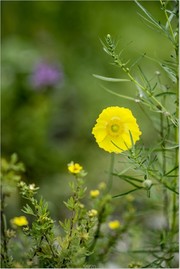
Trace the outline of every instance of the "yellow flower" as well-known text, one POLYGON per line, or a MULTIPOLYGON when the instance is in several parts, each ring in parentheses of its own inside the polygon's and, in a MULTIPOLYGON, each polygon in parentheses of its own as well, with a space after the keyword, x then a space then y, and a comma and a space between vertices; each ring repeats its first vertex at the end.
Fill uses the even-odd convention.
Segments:
POLYGON ((77 174, 84 168, 77 163, 72 162, 68 164, 68 169, 70 173, 75 174, 77 174))
POLYGON ((117 220, 113 220, 115 221, 110 221, 108 224, 109 228, 112 230, 118 229, 120 226, 120 222, 117 220))
POLYGON ((131 135, 132 137, 134 145, 139 139, 141 132, 135 118, 130 110, 124 107, 112 106, 104 109, 97 120, 92 132, 100 148, 103 148, 105 151, 119 153, 123 151, 127 150, 132 147, 131 135))
POLYGON ((28 225, 28 222, 25 216, 21 216, 19 217, 14 217, 11 221, 13 222, 11 223, 17 226, 24 226, 28 225))
POLYGON ((100 193, 99 190, 91 190, 90 192, 90 196, 93 198, 97 198, 95 197, 99 196, 100 193))
POLYGON ((89 217, 93 217, 97 216, 98 212, 97 210, 93 209, 89 210, 88 213, 89 217))

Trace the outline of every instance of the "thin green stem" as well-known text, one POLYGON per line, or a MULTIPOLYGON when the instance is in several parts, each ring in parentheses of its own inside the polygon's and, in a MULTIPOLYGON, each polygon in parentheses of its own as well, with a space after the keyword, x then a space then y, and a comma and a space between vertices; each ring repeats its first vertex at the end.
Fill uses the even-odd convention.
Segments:
POLYGON ((46 234, 44 234, 44 236, 47 242, 53 257, 56 258, 57 256, 54 252, 53 248, 46 234))
MULTIPOLYGON (((163 177, 166 173, 166 153, 164 149, 166 146, 164 131, 165 126, 164 125, 164 121, 162 113, 160 116, 161 128, 160 133, 162 144, 162 171, 163 177)), ((168 208, 169 200, 166 186, 164 185, 163 186, 163 209, 164 215, 166 222, 166 229, 168 232, 169 228, 169 223, 168 208)), ((164 179, 163 182, 164 183, 164 179)))
POLYGON ((113 153, 111 153, 111 158, 110 163, 109 174, 107 186, 107 191, 109 192, 111 190, 113 183, 113 174, 114 164, 115 154, 113 153))
MULTIPOLYGON (((174 192, 173 196, 172 215, 172 225, 171 230, 172 228, 172 234, 175 234, 176 232, 177 213, 177 196, 174 192)), ((176 101, 176 115, 178 118, 179 114, 179 79, 179 72, 178 68, 179 64, 179 53, 178 49, 174 50, 176 51, 177 71, 176 76, 177 80, 176 93, 177 94, 176 101)), ((179 161, 179 152, 177 147, 175 150, 175 165, 178 169, 179 161)), ((179 140, 179 131, 177 126, 175 129, 175 143, 178 144, 179 140)), ((177 180, 178 180, 175 176, 174 182, 174 186, 172 187, 176 188, 177 186, 177 180)))
POLYGON ((105 209, 105 204, 104 204, 101 209, 98 215, 98 222, 97 227, 95 231, 94 238, 91 245, 90 244, 89 251, 92 252, 92 254, 86 257, 86 262, 88 262, 90 260, 91 256, 92 255, 97 243, 98 239, 99 239, 100 235, 101 226, 103 221, 103 217, 105 209))

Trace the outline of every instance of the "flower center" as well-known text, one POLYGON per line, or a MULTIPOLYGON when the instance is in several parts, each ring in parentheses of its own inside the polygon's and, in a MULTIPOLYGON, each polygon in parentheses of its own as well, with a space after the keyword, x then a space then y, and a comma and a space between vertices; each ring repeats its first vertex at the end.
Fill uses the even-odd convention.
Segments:
POLYGON ((109 135, 115 137, 116 135, 116 137, 120 135, 123 131, 124 127, 123 129, 123 125, 120 119, 118 118, 113 118, 109 123, 107 127, 107 131, 109 135))
POLYGON ((115 124, 111 125, 111 131, 115 133, 119 131, 119 127, 120 128, 118 124, 115 124))

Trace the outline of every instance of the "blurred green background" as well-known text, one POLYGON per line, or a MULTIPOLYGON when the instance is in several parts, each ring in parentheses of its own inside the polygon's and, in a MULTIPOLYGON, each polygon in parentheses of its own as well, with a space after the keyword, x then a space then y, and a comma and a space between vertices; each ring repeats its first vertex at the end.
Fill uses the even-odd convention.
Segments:
MULTIPOLYGON (((100 39, 104 41, 108 32, 117 43, 118 50, 125 49, 122 56, 125 62, 131 58, 131 63, 146 53, 149 57, 166 60, 170 59, 171 47, 165 37, 147 27, 138 14, 140 10, 133 1, 2 1, 2 132, 2 156, 9 158, 13 151, 17 153, 20 160, 24 162, 26 166, 25 181, 34 182, 41 187, 41 193, 49 202, 52 212, 57 218, 64 209, 63 200, 67 199, 70 191, 68 183, 71 178, 67 171, 67 164, 72 160, 81 164, 88 173, 87 178, 88 190, 96 188, 98 183, 107 180, 107 173, 111 155, 100 149, 96 143, 91 131, 99 114, 104 107, 116 105, 130 108, 137 120, 143 135, 140 143, 147 145, 153 145, 155 136, 152 126, 137 104, 129 102, 108 93, 100 86, 103 85, 114 91, 136 97, 137 90, 133 84, 125 82, 114 84, 100 81, 91 74, 97 74, 110 77, 125 77, 121 70, 111 64, 113 60, 103 51, 100 39), (37 64, 42 61, 59 64, 63 77, 56 85, 49 87, 34 88, 30 80, 37 64)), ((144 58, 139 63, 148 77, 152 80, 159 67, 157 63, 144 58)), ((158 1, 142 1, 142 4, 162 22, 164 18, 158 1)), ((114 193, 121 192, 124 186, 115 181, 114 193)), ((11 204, 15 211, 18 202, 11 204)), ((121 156, 117 156, 117 165, 121 156)))

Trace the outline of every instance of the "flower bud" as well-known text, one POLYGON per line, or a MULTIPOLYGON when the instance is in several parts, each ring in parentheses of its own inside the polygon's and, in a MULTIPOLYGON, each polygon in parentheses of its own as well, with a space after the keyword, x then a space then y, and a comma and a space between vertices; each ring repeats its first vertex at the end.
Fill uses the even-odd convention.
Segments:
POLYGON ((146 180, 142 183, 142 184, 145 189, 149 190, 152 186, 152 181, 148 179, 146 180))

